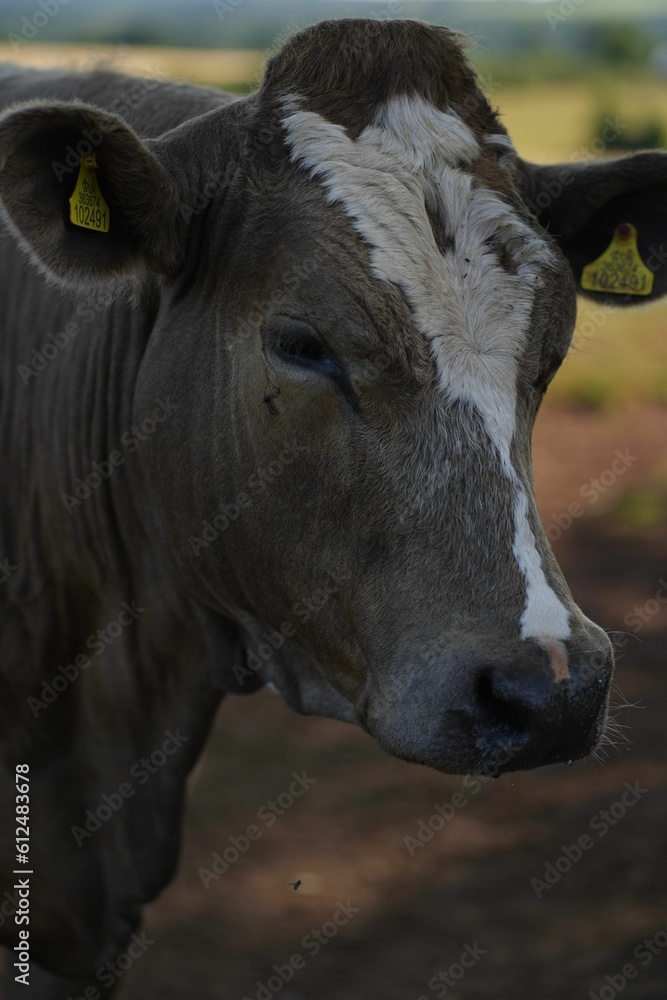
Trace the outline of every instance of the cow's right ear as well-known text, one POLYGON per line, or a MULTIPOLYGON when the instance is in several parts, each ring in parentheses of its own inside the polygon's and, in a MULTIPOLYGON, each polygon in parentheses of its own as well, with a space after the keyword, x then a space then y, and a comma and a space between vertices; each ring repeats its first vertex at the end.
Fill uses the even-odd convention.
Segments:
POLYGON ((184 224, 177 187, 155 153, 158 144, 142 140, 122 118, 83 103, 35 101, 14 106, 0 116, 0 203, 12 230, 41 270, 60 283, 79 287, 112 283, 155 273, 167 274, 176 269, 182 249, 184 224), (81 170, 81 161, 87 159, 88 166, 81 170))
POLYGON ((579 291, 596 300, 619 306, 638 304, 667 296, 667 274, 665 244, 667 237, 667 151, 645 151, 620 157, 543 166, 517 160, 519 183, 525 201, 561 248, 569 262, 579 291), (637 259, 633 268, 619 268, 614 259, 618 236, 636 244, 637 259), (598 279, 592 283, 584 281, 585 271, 594 270, 605 250, 611 256, 606 275, 598 266, 598 279))

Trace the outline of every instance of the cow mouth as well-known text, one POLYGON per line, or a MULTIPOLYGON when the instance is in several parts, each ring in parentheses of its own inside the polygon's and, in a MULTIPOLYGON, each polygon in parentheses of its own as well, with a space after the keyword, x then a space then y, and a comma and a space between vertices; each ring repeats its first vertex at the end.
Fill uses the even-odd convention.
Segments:
POLYGON ((504 774, 558 764, 571 764, 590 755, 599 746, 604 734, 607 720, 607 708, 603 706, 587 732, 585 726, 580 727, 577 732, 563 739, 556 738, 548 740, 537 736, 534 741, 529 734, 521 741, 517 740, 499 748, 491 754, 484 753, 484 745, 479 748, 483 755, 480 766, 470 772, 478 776, 499 777, 504 774))
POLYGON ((447 774, 461 774, 492 778, 508 773, 573 762, 591 755, 603 740, 608 717, 606 686, 568 696, 566 681, 548 712, 541 714, 531 710, 529 705, 508 704, 493 696, 488 684, 483 682, 474 708, 469 705, 445 711, 439 727, 429 726, 433 718, 431 705, 422 715, 409 716, 394 712, 391 721, 368 708, 355 711, 355 722, 373 737, 387 752, 408 762, 421 764, 447 774))

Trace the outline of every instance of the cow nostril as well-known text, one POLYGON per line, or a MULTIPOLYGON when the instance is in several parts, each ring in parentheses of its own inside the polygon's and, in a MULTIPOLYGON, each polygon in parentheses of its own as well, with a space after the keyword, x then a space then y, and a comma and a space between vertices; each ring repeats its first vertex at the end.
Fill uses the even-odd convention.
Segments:
POLYGON ((495 663, 486 659, 467 674, 466 707, 463 713, 468 738, 480 756, 480 768, 489 775, 578 759, 587 755, 598 740, 606 718, 606 688, 611 670, 610 663, 600 686, 591 677, 590 663, 569 654, 571 677, 558 681, 547 667, 544 656, 538 657, 532 647, 521 647, 513 657, 495 663))
POLYGON ((527 738, 530 734, 531 728, 531 722, 529 713, 514 702, 501 697, 494 691, 491 678, 487 675, 481 675, 478 680, 476 689, 477 705, 481 712, 485 723, 496 728, 500 728, 505 734, 510 735, 515 739, 519 737, 527 738))

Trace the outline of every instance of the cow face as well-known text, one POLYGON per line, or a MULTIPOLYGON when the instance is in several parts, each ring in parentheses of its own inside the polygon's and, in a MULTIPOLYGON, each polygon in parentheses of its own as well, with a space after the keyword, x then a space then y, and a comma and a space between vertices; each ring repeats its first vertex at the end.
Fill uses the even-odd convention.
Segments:
MULTIPOLYGON (((665 157, 656 154, 551 172, 522 163, 476 84, 454 35, 416 22, 325 22, 296 36, 270 64, 258 94, 190 122, 159 140, 144 142, 113 116, 86 107, 42 105, 8 113, 0 127, 6 153, 0 187, 8 215, 42 268, 71 283, 160 275, 159 304, 135 389, 137 406, 162 393, 177 399, 188 415, 136 473, 151 496, 160 538, 182 583, 203 605, 235 618, 244 630, 247 660, 232 671, 241 690, 248 675, 273 683, 295 709, 357 721, 393 754, 452 772, 495 773, 576 758, 589 752, 603 732, 612 661, 609 639, 575 606, 542 530, 533 494, 529 436, 543 393, 567 351, 574 324, 578 252, 604 249, 619 222, 659 226, 650 195, 664 189, 665 157), (35 230, 26 190, 48 117, 48 129, 98 128, 104 135, 98 158, 120 223, 105 247, 98 239, 90 256, 74 251, 79 233, 35 230), (201 185, 213 163, 223 178, 202 212, 182 212, 193 186, 201 185)), ((50 178, 37 192, 54 214, 65 195, 50 178)), ((654 296, 667 287, 658 271, 654 296)))

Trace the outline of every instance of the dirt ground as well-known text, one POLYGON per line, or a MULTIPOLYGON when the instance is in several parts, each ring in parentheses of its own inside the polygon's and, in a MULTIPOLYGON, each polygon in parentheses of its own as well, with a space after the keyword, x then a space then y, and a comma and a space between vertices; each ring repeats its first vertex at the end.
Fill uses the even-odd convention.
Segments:
POLYGON ((576 600, 603 627, 627 633, 617 670, 615 701, 633 703, 615 713, 629 742, 607 750, 607 757, 476 783, 392 760, 365 735, 342 723, 295 716, 270 692, 225 701, 206 755, 193 776, 181 868, 175 881, 145 913, 145 950, 123 977, 122 1000, 378 1000, 578 1000, 665 1000, 667 989, 667 875, 664 847, 667 834, 667 608, 654 599, 662 579, 667 579, 667 450, 667 406, 577 412, 551 405, 541 413, 535 439, 536 480, 542 516, 556 538, 553 543, 576 600), (261 833, 228 869, 204 886, 199 869, 211 871, 214 851, 232 858, 230 836, 239 845, 250 824, 261 833), (305 772, 314 782, 269 825, 273 812, 259 810, 305 772), (423 847, 408 846, 438 805, 452 815, 423 847), (556 529, 572 503, 583 508, 568 529, 556 529), (587 847, 574 864, 563 855, 584 836, 587 847), (627 459, 620 476, 609 472, 618 450, 627 459))
POLYGON ((207 755, 194 776, 181 869, 177 879, 145 915, 149 947, 127 973, 124 1000, 255 1000, 278 995, 284 1000, 408 1000, 448 996, 449 1000, 610 1000, 621 992, 625 1000, 663 1000, 667 995, 667 875, 664 847, 667 831, 667 607, 654 600, 662 578, 667 578, 667 518, 646 516, 631 498, 647 494, 665 506, 667 407, 588 412, 551 407, 541 414, 534 445, 539 502, 547 525, 577 502, 585 509, 553 544, 576 598, 593 620, 628 635, 618 666, 615 700, 634 704, 616 712, 629 743, 609 750, 607 758, 509 776, 478 785, 390 759, 365 735, 341 723, 295 716, 268 691, 246 699, 230 698, 224 706, 207 755), (205 889, 197 869, 205 868, 254 822, 262 835, 205 889), (316 781, 270 826, 256 816, 262 805, 288 790, 293 773, 305 773, 316 781), (411 854, 405 841, 458 791, 467 800, 431 839, 411 854), (631 462, 613 484, 607 485, 617 448, 631 462), (586 835, 581 859, 572 865, 562 853, 586 835), (623 619, 647 602, 646 609, 631 629, 623 619), (296 955, 297 972, 275 973, 296 955), (550 870, 551 886, 544 882, 547 863, 559 866, 550 870), (321 931, 321 946, 310 934, 321 931))

